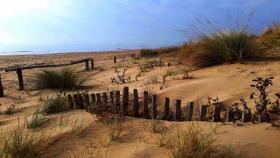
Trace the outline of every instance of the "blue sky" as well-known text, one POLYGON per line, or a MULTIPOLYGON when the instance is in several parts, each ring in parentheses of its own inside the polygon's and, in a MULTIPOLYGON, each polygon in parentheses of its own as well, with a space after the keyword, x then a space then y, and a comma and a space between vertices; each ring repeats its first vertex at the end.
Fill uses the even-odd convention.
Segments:
POLYGON ((209 19, 221 24, 229 23, 229 15, 242 18, 249 14, 250 10, 255 12, 251 25, 252 30, 257 33, 273 22, 279 20, 280 14, 279 8, 280 4, 280 0, 0 0, 0 51, 15 51, 19 50, 48 51, 69 51, 102 50, 109 50, 123 48, 160 47, 180 44, 187 40, 180 30, 187 29, 191 23, 195 23, 197 19, 203 20, 209 19))

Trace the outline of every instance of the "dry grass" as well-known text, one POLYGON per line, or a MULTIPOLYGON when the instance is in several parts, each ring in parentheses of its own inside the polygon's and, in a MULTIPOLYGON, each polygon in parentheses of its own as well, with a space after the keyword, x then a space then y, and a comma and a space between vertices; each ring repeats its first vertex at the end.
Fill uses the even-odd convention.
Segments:
POLYGON ((6 158, 11 158, 9 157, 18 158, 30 158, 37 157, 39 153, 38 146, 39 148, 41 143, 45 140, 45 136, 43 134, 39 136, 32 133, 20 126, 17 127, 13 129, 13 130, 6 133, 2 133, 0 141, 0 153, 1 157, 6 158))

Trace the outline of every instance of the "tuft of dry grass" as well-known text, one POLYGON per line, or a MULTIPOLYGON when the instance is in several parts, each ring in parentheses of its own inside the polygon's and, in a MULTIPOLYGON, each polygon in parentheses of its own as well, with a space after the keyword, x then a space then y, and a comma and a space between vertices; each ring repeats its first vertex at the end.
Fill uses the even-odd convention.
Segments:
POLYGON ((1 134, 0 145, 0 156, 4 158, 10 158, 8 157, 18 158, 16 157, 25 158, 29 158, 38 156, 39 152, 38 148, 42 143, 45 139, 44 135, 39 136, 32 133, 20 126, 18 126, 11 131, 4 133, 1 134))

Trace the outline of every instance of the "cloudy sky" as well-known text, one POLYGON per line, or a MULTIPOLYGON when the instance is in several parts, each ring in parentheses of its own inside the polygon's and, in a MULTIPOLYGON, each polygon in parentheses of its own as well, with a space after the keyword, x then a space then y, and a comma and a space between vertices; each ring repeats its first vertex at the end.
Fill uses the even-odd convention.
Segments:
POLYGON ((254 10, 254 15, 250 26, 255 33, 258 33, 268 25, 280 20, 280 13, 279 8, 280 4, 280 0, 0 0, 0 51, 13 51, 22 50, 45 51, 73 51, 96 50, 106 50, 122 48, 160 47, 164 46, 180 44, 187 40, 180 30, 185 29, 198 20, 209 19, 217 23, 226 24, 233 22, 229 17, 239 17, 243 18, 254 10))

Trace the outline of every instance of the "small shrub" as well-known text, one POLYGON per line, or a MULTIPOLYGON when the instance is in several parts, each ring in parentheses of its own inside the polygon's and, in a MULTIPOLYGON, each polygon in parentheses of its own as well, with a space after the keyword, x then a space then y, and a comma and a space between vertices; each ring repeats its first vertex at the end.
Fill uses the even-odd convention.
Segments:
POLYGON ((154 57, 158 55, 158 52, 154 50, 150 49, 143 49, 141 50, 140 51, 140 56, 143 57, 154 57))
POLYGON ((183 129, 178 131, 172 136, 172 140, 170 145, 168 146, 171 146, 171 153, 173 158, 207 158, 214 154, 214 144, 216 140, 216 135, 217 133, 216 128, 212 128, 214 129, 208 133, 207 133, 201 128, 193 124, 190 124, 192 125, 186 127, 183 129))
POLYGON ((47 114, 51 114, 65 111, 70 109, 70 107, 67 97, 66 97, 59 95, 58 96, 51 98, 47 99, 44 106, 43 111, 43 112, 47 114))
POLYGON ((151 133, 160 133, 164 131, 165 129, 166 131, 166 127, 164 125, 163 121, 162 121, 155 119, 151 119, 153 120, 149 121, 149 126, 148 124, 149 130, 151 133))
POLYGON ((15 157, 26 158, 35 157, 39 154, 38 153, 36 150, 40 143, 42 143, 43 139, 42 135, 41 137, 33 135, 29 132, 20 127, 18 127, 16 128, 10 132, 2 135, 3 136, 0 140, 1 141, 0 146, 0 156, 4 158, 8 158, 10 157, 17 158, 15 157))
POLYGON ((30 129, 35 129, 42 126, 42 125, 48 121, 48 119, 46 119, 44 115, 41 113, 41 109, 37 107, 34 112, 33 114, 30 122, 27 122, 27 128, 30 129))
POLYGON ((116 141, 120 140, 123 129, 122 120, 118 119, 114 119, 116 120, 113 120, 113 122, 110 122, 109 125, 109 132, 108 134, 110 141, 116 141))
POLYGON ((71 69, 69 68, 64 68, 60 70, 44 70, 36 75, 35 78, 35 84, 38 89, 48 89, 46 88, 63 90, 68 89, 73 89, 78 88, 83 85, 86 80, 78 75, 78 74, 71 69))
POLYGON ((153 75, 149 77, 149 83, 155 84, 159 82, 159 77, 157 75, 153 75))

